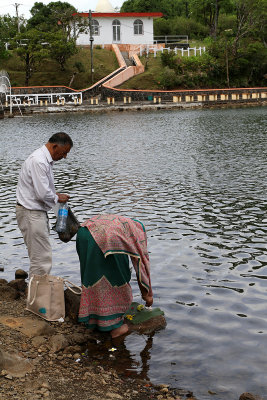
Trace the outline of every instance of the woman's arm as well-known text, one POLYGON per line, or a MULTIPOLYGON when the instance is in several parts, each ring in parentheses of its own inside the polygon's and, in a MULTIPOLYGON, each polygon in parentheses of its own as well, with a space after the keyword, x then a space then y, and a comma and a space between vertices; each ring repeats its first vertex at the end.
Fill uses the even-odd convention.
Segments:
POLYGON ((148 307, 152 306, 153 302, 153 296, 148 294, 150 293, 143 287, 139 281, 140 280, 136 280, 138 281, 139 288, 142 296, 142 299, 146 302, 146 306, 148 307))

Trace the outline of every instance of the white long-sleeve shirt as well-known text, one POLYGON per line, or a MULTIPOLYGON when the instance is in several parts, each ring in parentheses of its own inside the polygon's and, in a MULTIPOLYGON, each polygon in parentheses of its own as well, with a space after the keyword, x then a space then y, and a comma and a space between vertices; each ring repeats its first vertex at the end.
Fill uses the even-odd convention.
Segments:
POLYGON ((42 147, 34 151, 23 163, 19 176, 16 194, 17 196, 17 202, 26 208, 32 210, 37 210, 48 211, 59 201, 55 191, 53 169, 53 160, 50 153, 44 144, 42 147))

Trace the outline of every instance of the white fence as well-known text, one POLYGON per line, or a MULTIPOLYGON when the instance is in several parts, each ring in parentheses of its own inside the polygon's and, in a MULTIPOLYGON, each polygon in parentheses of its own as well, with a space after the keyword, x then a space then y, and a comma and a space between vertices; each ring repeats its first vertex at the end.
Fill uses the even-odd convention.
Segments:
POLYGON ((59 105, 70 104, 82 104, 82 92, 78 92, 72 93, 53 93, 31 94, 19 94, 15 95, 15 94, 9 95, 11 94, 6 94, 6 101, 11 104, 15 106, 26 105, 30 106, 33 105, 42 105, 55 104, 59 105))
POLYGON ((141 56, 144 54, 154 53, 154 57, 156 57, 158 52, 164 53, 162 52, 167 51, 169 51, 167 52, 174 51, 176 55, 179 52, 181 56, 189 56, 193 54, 195 57, 198 53, 198 55, 202 55, 202 53, 206 51, 206 47, 202 47, 196 48, 197 47, 184 49, 185 48, 178 48, 176 47, 172 49, 170 47, 166 48, 161 47, 159 48, 152 46, 147 45, 145 46, 140 46, 139 56, 140 55, 141 56))

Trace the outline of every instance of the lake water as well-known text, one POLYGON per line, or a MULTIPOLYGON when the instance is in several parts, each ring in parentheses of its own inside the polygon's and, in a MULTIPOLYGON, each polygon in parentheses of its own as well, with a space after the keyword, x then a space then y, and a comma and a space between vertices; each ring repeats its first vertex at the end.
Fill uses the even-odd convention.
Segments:
MULTIPOLYGON (((30 153, 44 143, 55 132, 65 130, 73 138, 74 146, 67 159, 57 162, 54 169, 57 190, 71 194, 70 206, 80 221, 100 213, 116 213, 140 219, 146 226, 151 263, 151 273, 154 295, 154 306, 159 306, 166 314, 167 328, 150 337, 130 335, 125 340, 123 349, 116 351, 115 358, 120 360, 120 350, 125 370, 130 375, 148 377, 155 383, 168 383, 173 387, 192 390, 198 399, 237 400, 242 392, 251 392, 267 399, 267 217, 266 213, 267 173, 267 112, 262 108, 136 112, 97 114, 43 115, 1 120, 0 125, 1 152, 0 167, 1 190, 0 195, 0 243, 1 255, 0 266, 6 269, 0 273, 0 278, 13 279, 16 268, 28 269, 28 260, 25 247, 15 219, 15 190, 20 165, 30 153)), ((65 244, 59 241, 55 233, 51 231, 51 240, 53 247, 53 274, 69 277, 75 283, 80 284, 78 259, 75 248, 75 241, 65 244)), ((135 280, 133 280, 134 299, 138 301, 140 297, 135 280)), ((51 226, 55 219, 51 212, 51 226)), ((121 365, 119 361, 112 366, 121 365)))

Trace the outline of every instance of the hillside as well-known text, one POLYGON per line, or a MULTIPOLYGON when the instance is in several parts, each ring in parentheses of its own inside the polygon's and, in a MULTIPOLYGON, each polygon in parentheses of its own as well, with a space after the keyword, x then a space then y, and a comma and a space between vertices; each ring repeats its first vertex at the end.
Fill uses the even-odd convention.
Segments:
MULTIPOLYGON (((44 60, 37 65, 36 66, 36 70, 33 74, 29 84, 31 86, 52 86, 61 85, 70 86, 71 79, 75 73, 74 79, 71 85, 72 88, 79 90, 91 86, 91 57, 89 48, 79 48, 78 53, 73 56, 67 61, 65 71, 61 71, 59 66, 56 62, 49 59, 44 60)), ((93 54, 94 74, 94 82, 98 81, 118 68, 118 63, 114 52, 100 48, 94 48, 93 54)), ((12 87, 25 86, 25 75, 23 62, 14 54, 9 57, 9 60, 0 60, 0 69, 6 70, 9 74, 12 87)))

